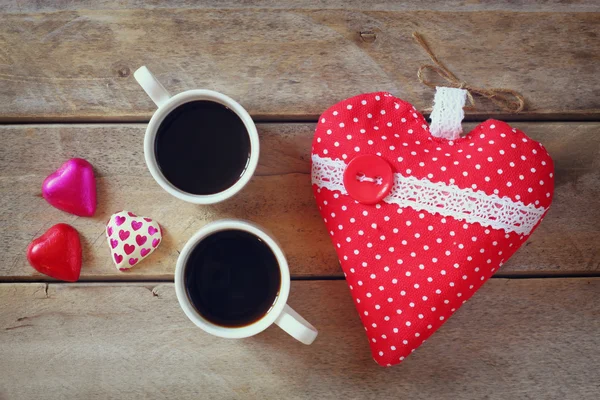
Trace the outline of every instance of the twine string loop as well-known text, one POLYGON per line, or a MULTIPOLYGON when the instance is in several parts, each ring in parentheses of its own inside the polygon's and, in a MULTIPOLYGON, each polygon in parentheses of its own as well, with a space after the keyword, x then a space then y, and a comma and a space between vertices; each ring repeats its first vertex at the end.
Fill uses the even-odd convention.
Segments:
POLYGON ((476 106, 473 94, 487 98, 497 106, 505 111, 512 113, 517 113, 522 111, 525 106, 525 99, 520 93, 514 90, 506 88, 482 88, 471 85, 466 82, 461 80, 453 73, 438 59, 420 34, 415 31, 412 35, 415 41, 420 45, 430 58, 435 65, 424 64, 419 67, 417 75, 420 82, 431 88, 437 87, 433 82, 427 79, 425 75, 426 71, 434 72, 447 81, 450 87, 462 88, 467 90, 467 96, 472 109, 476 106))

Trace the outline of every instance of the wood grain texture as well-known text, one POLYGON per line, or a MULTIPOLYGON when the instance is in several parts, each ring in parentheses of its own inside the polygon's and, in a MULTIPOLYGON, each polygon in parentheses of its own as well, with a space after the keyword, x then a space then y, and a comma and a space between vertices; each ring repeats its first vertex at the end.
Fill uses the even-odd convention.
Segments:
POLYGON ((600 355, 600 311, 597 302, 600 295, 600 279, 491 280, 426 343, 400 365, 387 369, 377 366, 371 357, 368 344, 345 283, 329 281, 293 282, 290 304, 320 330, 314 345, 306 346, 293 340, 277 327, 272 327, 253 338, 235 341, 211 337, 188 321, 178 306, 172 284, 114 284, 0 284, 0 301, 4 309, 0 316, 0 397, 4 399, 76 399, 133 398, 280 399, 527 399, 594 400, 599 399, 598 362, 600 355))
MULTIPOLYGON (((57 222, 71 223, 82 235, 84 253, 83 280, 172 279, 178 253, 190 236, 206 223, 222 218, 245 218, 268 228, 280 242, 288 257, 292 274, 297 277, 316 276, 342 276, 334 250, 314 202, 310 182, 310 149, 314 128, 313 124, 258 124, 261 153, 257 175, 237 197, 214 206, 196 206, 174 199, 154 182, 146 168, 142 148, 145 126, 136 124, 104 125, 39 125, 1 126, 0 173, 0 280, 47 280, 28 265, 25 255, 27 244, 57 222), (154 218, 165 228, 165 240, 150 258, 126 273, 118 272, 111 261, 104 234, 104 225, 111 214, 123 209, 154 218), (52 208, 41 196, 41 183, 46 176, 71 157, 84 157, 95 167, 98 192, 98 210, 94 218, 79 218, 52 208)), ((517 127, 545 144, 556 162, 556 190, 554 203, 543 223, 524 246, 498 272, 499 276, 518 274, 595 274, 600 272, 600 211, 598 206, 600 194, 600 123, 516 123, 517 127)), ((468 130, 475 125, 466 124, 468 130)))
POLYGON ((137 0, 85 0, 74 2, 67 0, 40 0, 33 2, 14 0, 4 0, 0 5, 0 12, 11 13, 52 12, 70 10, 159 9, 179 8, 188 9, 267 9, 296 10, 300 9, 311 10, 320 9, 372 11, 415 11, 422 10, 475 12, 482 11, 557 12, 600 12, 600 6, 595 0, 544 0, 540 1, 522 0, 479 0, 475 1, 453 0, 424 0, 416 2, 408 0, 375 0, 366 2, 362 0, 297 0, 293 1, 285 0, 205 0, 201 1, 187 0, 155 0, 151 1, 137 0))
MULTIPOLYGON (((408 100, 422 110, 431 106, 433 91, 416 80, 416 70, 429 59, 410 37, 415 29, 423 34, 441 60, 462 79, 474 85, 488 87, 507 87, 521 91, 528 100, 528 109, 521 115, 505 115, 483 99, 478 103, 479 111, 471 114, 469 118, 480 118, 492 114, 505 119, 597 119, 600 115, 598 95, 600 55, 600 13, 589 10, 595 4, 572 2, 588 12, 549 11, 556 2, 548 2, 536 12, 524 2, 503 2, 501 6, 463 4, 458 11, 450 11, 439 1, 437 7, 414 10, 388 2, 375 6, 359 6, 357 1, 349 9, 340 9, 342 2, 330 9, 294 8, 289 1, 280 7, 260 8, 261 3, 248 2, 238 8, 231 2, 219 8, 216 2, 190 7, 188 2, 179 2, 180 8, 166 8, 130 9, 116 9, 117 2, 102 2, 96 10, 72 10, 74 2, 57 2, 56 11, 46 1, 29 7, 15 1, 9 10, 23 8, 23 14, 5 13, 0 24, 0 121, 143 121, 149 118, 155 107, 134 80, 132 71, 146 64, 172 93, 195 88, 209 88, 228 94, 245 106, 255 118, 265 120, 313 120, 330 105, 352 95, 383 89, 408 100)), ((129 7, 137 7, 140 2, 130 2, 129 7)))

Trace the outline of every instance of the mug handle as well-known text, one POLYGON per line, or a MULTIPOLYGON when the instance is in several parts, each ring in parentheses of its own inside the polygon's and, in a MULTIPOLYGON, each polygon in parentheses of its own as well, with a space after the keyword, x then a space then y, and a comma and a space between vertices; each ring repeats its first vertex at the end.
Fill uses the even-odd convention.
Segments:
POLYGON ((302 343, 308 345, 312 344, 318 334, 318 330, 313 326, 288 305, 286 304, 280 315, 275 322, 277 325, 290 335, 302 343))
POLYGON ((134 76, 136 80, 139 84, 154 102, 159 108, 168 101, 171 97, 169 93, 163 86, 155 77, 149 70, 146 66, 142 66, 134 72, 134 76))

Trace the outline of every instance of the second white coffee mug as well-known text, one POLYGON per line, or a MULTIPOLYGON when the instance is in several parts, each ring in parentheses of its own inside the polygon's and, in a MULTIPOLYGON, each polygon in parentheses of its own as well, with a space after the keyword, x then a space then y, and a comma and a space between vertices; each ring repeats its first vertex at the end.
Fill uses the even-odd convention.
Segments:
POLYGON ((172 195, 182 200, 197 204, 210 204, 220 202, 229 198, 239 192, 249 181, 255 172, 259 157, 259 140, 256 126, 247 111, 238 103, 229 97, 221 93, 205 89, 189 90, 172 96, 145 66, 135 71, 134 76, 137 81, 158 107, 147 126, 144 142, 144 153, 147 166, 152 176, 162 188, 172 195), (235 113, 243 123, 247 132, 250 145, 246 167, 237 181, 225 189, 216 193, 204 194, 195 194, 186 192, 173 185, 162 173, 156 159, 155 144, 157 133, 161 124, 169 114, 182 105, 194 101, 210 101, 223 105, 235 113))
POLYGON ((230 220, 220 220, 206 225, 190 238, 182 250, 177 261, 175 273, 175 285, 177 298, 186 316, 199 327, 211 334, 226 338, 243 338, 256 335, 275 323, 294 338, 307 345, 314 341, 318 333, 314 327, 287 304, 290 288, 290 275, 287 261, 280 247, 273 238, 262 229, 256 225, 246 221, 229 219, 230 220), (267 245, 275 257, 280 273, 280 285, 278 293, 268 312, 258 319, 247 325, 239 327, 230 327, 217 325, 206 318, 197 310, 188 296, 185 285, 185 278, 186 268, 193 267, 187 263, 193 251, 202 241, 219 232, 232 230, 247 232, 259 239, 267 245))

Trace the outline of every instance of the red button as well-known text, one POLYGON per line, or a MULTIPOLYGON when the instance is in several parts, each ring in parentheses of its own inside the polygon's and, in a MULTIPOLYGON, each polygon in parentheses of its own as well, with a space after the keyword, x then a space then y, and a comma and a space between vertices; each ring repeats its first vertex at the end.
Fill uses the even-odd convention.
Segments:
POLYGON ((393 171, 391 165, 382 158, 375 155, 361 155, 351 160, 344 172, 343 182, 346 190, 350 196, 360 203, 365 204, 375 204, 387 196, 393 185, 393 171))

